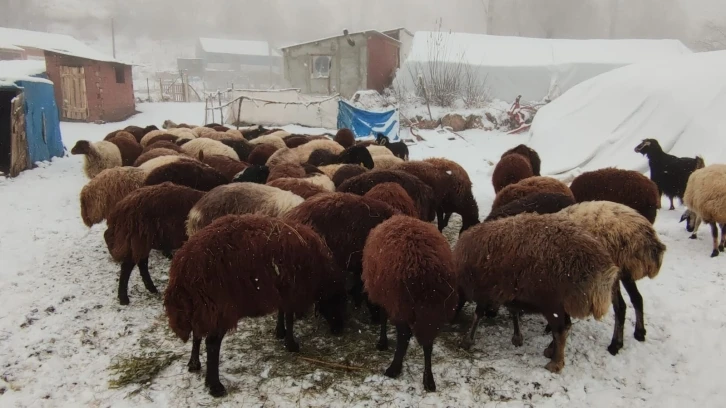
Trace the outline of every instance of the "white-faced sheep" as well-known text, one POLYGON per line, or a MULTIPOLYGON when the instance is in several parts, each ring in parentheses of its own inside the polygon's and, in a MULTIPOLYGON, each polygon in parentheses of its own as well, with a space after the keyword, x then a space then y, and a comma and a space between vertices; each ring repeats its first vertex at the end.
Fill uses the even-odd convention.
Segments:
POLYGON ((607 251, 599 241, 565 216, 560 214, 534 215, 530 213, 477 225, 462 234, 454 249, 454 262, 460 287, 464 290, 467 298, 477 303, 476 315, 469 332, 462 341, 462 347, 470 348, 478 324, 488 308, 503 305, 536 313, 542 313, 552 328, 553 340, 545 351, 545 356, 552 359, 545 367, 552 372, 558 373, 563 369, 567 336, 571 325, 571 317, 584 318, 591 315, 599 320, 608 312, 612 299, 612 290, 620 269, 615 266, 607 251))
POLYGON ((423 386, 426 391, 435 391, 436 387, 431 367, 431 360, 434 340, 441 329, 453 316, 458 301, 457 284, 450 247, 443 235, 433 225, 408 216, 396 215, 374 228, 367 238, 363 253, 363 266, 362 279, 370 301, 382 307, 381 330, 377 348, 384 351, 387 347, 386 317, 396 326, 397 342, 394 359, 384 374, 395 379, 400 375, 410 339, 413 335, 422 347, 424 354, 424 365, 423 386))
POLYGON ((212 190, 190 210, 186 225, 187 235, 192 236, 216 219, 229 214, 262 214, 273 217, 281 217, 303 202, 303 198, 290 192, 275 187, 253 183, 233 183, 228 185, 221 186, 212 190))
POLYGON ((173 259, 169 274, 169 283, 164 296, 164 306, 172 331, 185 342, 192 336, 193 342, 189 371, 201 370, 199 356, 201 339, 205 338, 207 358, 205 383, 213 397, 221 397, 227 392, 219 379, 219 365, 221 344, 225 334, 236 328, 239 320, 245 317, 259 317, 278 312, 277 338, 284 338, 286 349, 291 352, 299 352, 299 345, 293 336, 294 315, 306 312, 313 305, 328 322, 332 333, 337 334, 343 330, 345 319, 345 296, 343 275, 331 259, 331 255, 323 240, 310 228, 299 224, 259 215, 229 216, 221 218, 188 240, 173 259))
MULTIPOLYGON (((650 222, 636 211, 628 206, 608 201, 590 201, 569 206, 560 212, 599 240, 608 251, 613 261, 620 269, 620 280, 628 293, 636 313, 636 324, 634 336, 638 341, 645 341, 646 331, 644 325, 643 300, 635 282, 645 277, 654 279, 659 273, 666 247, 658 238, 657 234, 650 222)), ((619 283, 616 282, 613 288, 613 305, 615 313, 615 326, 612 341, 607 350, 615 356, 623 346, 623 334, 626 310, 626 305, 621 294, 619 283)))
POLYGON ((106 169, 122 166, 122 156, 118 147, 113 143, 106 141, 101 141, 93 143, 85 140, 79 140, 70 152, 75 155, 79 154, 84 155, 84 172, 89 179, 92 179, 102 171, 106 169))
POLYGON ((130 193, 143 186, 147 173, 140 169, 132 167, 115 167, 117 168, 107 169, 101 172, 87 183, 82 189, 80 195, 81 218, 86 226, 90 227, 105 220, 117 204, 130 193))
POLYGON ((712 257, 718 256, 719 252, 723 252, 726 239, 726 187, 726 165, 720 164, 714 164, 695 171, 689 177, 684 196, 684 202, 688 208, 681 218, 681 222, 687 219, 687 231, 692 232, 691 239, 695 239, 699 227, 702 222, 709 224, 711 228, 713 243, 712 257), (719 224, 721 228, 721 239, 719 245, 718 234, 719 224))

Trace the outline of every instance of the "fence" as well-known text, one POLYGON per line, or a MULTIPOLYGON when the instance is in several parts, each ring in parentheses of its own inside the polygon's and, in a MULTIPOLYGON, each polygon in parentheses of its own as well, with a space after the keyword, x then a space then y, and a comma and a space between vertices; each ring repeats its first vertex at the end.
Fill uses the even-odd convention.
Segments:
MULTIPOLYGON (((150 102, 160 101, 165 102, 203 102, 204 91, 199 92, 190 83, 187 75, 180 75, 179 77, 167 79, 146 79, 145 89, 141 86, 135 85, 136 96, 138 99, 150 102)), ((203 83, 201 85, 203 89, 203 83)))

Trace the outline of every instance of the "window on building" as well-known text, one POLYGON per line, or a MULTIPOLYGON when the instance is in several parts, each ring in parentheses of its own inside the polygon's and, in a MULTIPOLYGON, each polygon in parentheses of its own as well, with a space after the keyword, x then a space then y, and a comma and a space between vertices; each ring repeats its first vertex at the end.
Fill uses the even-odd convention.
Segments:
POLYGON ((329 78, 332 65, 332 56, 322 56, 318 55, 312 57, 311 70, 311 74, 312 78, 329 78))
POLYGON ((118 65, 117 65, 113 68, 115 68, 116 84, 121 84, 125 83, 125 71, 124 66, 118 65))

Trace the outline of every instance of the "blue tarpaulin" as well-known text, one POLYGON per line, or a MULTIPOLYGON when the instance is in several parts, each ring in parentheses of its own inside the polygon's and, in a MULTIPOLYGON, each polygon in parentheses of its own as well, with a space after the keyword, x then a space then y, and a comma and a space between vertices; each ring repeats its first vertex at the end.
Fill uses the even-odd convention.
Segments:
POLYGON ((47 161, 54 157, 64 157, 64 148, 61 137, 59 115, 55 100, 53 85, 39 82, 20 81, 16 84, 24 90, 25 106, 26 136, 31 167, 35 162, 47 161))
POLYGON ((383 112, 376 112, 360 109, 342 100, 339 101, 338 128, 347 128, 352 130, 356 138, 362 138, 376 135, 381 133, 388 137, 391 141, 399 141, 399 114, 398 109, 395 109, 383 112))

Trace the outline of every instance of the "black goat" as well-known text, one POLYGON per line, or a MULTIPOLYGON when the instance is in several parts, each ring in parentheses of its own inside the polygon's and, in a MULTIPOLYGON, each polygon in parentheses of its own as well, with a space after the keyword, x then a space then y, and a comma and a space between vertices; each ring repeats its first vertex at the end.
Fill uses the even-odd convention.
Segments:
POLYGON ((670 199, 670 210, 674 210, 673 198, 677 197, 682 202, 688 181, 690 175, 696 170, 705 167, 705 161, 699 156, 692 158, 684 158, 678 157, 665 153, 662 149, 658 141, 654 139, 645 139, 633 150, 637 153, 640 153, 648 157, 650 170, 650 178, 658 186, 659 198, 664 194, 670 199))
POLYGON ((391 143, 389 138, 381 133, 378 133, 376 140, 376 144, 381 145, 386 147, 397 157, 403 160, 408 160, 409 155, 409 151, 406 144, 403 142, 399 142, 391 143))
POLYGON ((245 139, 249 141, 257 138, 268 132, 268 129, 264 128, 262 125, 258 125, 257 128, 253 128, 244 130, 242 130, 242 134, 245 139))

